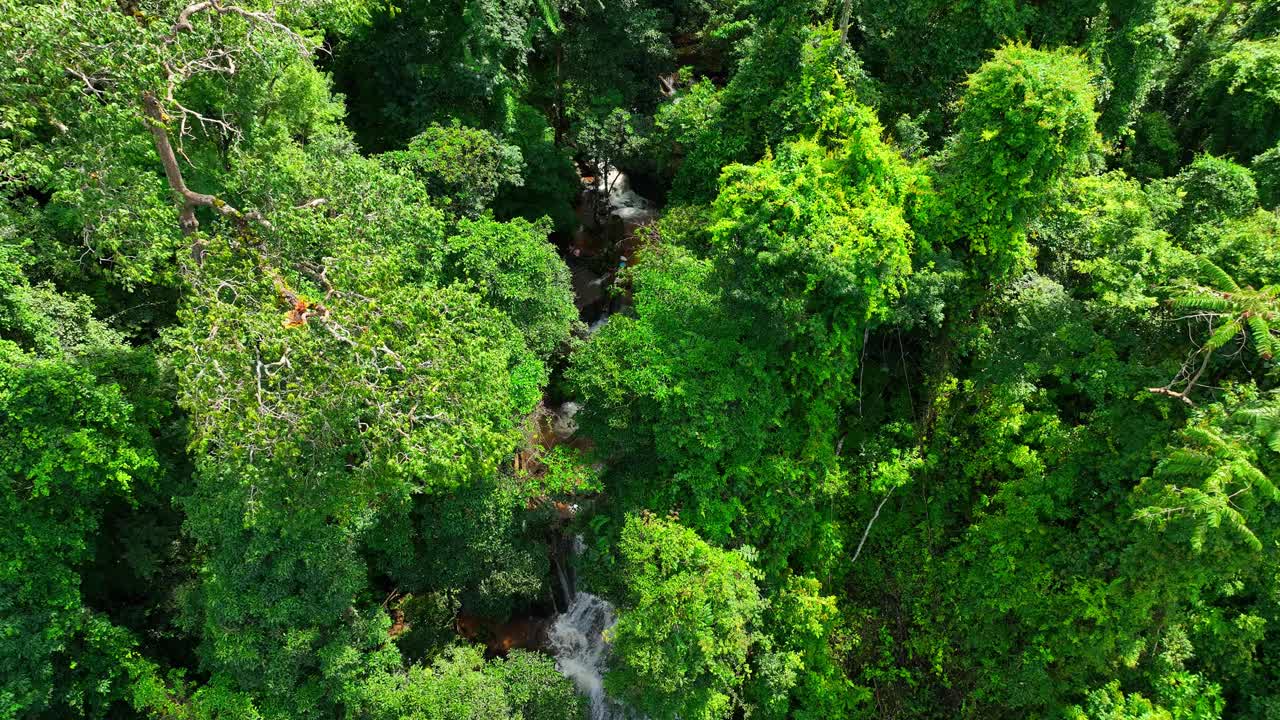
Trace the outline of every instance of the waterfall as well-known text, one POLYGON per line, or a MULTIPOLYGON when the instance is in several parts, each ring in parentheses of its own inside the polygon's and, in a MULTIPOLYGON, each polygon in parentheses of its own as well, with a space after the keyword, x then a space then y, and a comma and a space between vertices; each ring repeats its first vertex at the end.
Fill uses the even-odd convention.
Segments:
POLYGON ((603 685, 603 677, 609 650, 604 634, 617 620, 613 608, 607 601, 586 592, 578 592, 565 612, 557 617, 549 632, 548 641, 549 648, 556 658, 556 666, 559 672, 573 681, 579 692, 588 699, 590 720, 625 720, 628 715, 622 707, 607 697, 603 685))
MULTIPOLYGON (((557 670, 572 681, 580 693, 588 699, 589 720, 626 720, 633 716, 618 703, 607 697, 603 686, 603 678, 609 653, 609 647, 604 634, 617 620, 612 604, 590 593, 577 591, 575 573, 571 564, 568 568, 568 579, 557 561, 556 568, 566 595, 567 609, 557 616, 548 633, 546 646, 556 658, 557 670)), ((579 556, 585 549, 581 535, 573 535, 566 544, 569 556, 579 556)))

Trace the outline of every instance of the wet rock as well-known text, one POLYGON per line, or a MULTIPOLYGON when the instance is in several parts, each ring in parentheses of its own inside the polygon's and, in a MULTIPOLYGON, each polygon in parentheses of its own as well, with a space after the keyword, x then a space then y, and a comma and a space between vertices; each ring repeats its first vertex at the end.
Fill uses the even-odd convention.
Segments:
POLYGON ((581 311, 598 305, 604 300, 606 279, 597 274, 588 268, 581 265, 574 265, 571 269, 571 281, 574 294, 576 307, 581 311))
POLYGON ((562 404, 559 408, 552 412, 551 427, 556 438, 561 441, 567 440, 577 431, 578 427, 575 417, 580 410, 580 405, 575 402, 569 401, 562 404))
POLYGON ((652 222, 658 218, 658 209, 647 199, 640 195, 632 189, 630 180, 626 174, 616 169, 611 169, 594 184, 596 194, 607 194, 608 219, 620 222, 622 229, 621 238, 631 237, 637 228, 652 222))

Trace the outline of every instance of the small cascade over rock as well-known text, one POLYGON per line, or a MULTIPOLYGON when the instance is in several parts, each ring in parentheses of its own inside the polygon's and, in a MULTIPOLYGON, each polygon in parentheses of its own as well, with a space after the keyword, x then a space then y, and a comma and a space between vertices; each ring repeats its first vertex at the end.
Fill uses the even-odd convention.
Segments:
POLYGON ((594 183, 594 190, 606 206, 608 216, 620 220, 624 227, 624 234, 630 236, 638 226, 657 220, 658 211, 648 199, 638 194, 632 187, 630 179, 626 174, 615 168, 610 168, 594 183))
POLYGON ((630 303, 630 292, 610 293, 621 272, 632 265, 641 246, 651 234, 643 229, 656 223, 660 216, 659 206, 633 189, 631 178, 616 167, 584 169, 584 174, 576 211, 580 224, 565 249, 565 259, 570 269, 575 301, 582 320, 598 329, 598 321, 611 314, 623 311, 630 303))
POLYGON ((588 699, 590 720, 624 720, 629 716, 620 705, 607 697, 602 683, 610 648, 604 633, 617 621, 614 609, 608 602, 590 593, 581 592, 576 595, 566 611, 557 617, 549 631, 548 648, 555 657, 558 671, 573 682, 580 693, 588 699))
MULTIPOLYGON (((609 602, 590 593, 576 591, 576 575, 571 571, 567 576, 561 575, 561 581, 569 601, 567 609, 556 617, 548 630, 546 649, 556 657, 557 670, 572 681, 580 693, 588 699, 590 720, 626 720, 639 717, 606 695, 603 682, 610 650, 605 634, 617 621, 615 610, 609 602)), ((574 536, 568 544, 572 555, 579 555, 583 549, 582 536, 574 536)))

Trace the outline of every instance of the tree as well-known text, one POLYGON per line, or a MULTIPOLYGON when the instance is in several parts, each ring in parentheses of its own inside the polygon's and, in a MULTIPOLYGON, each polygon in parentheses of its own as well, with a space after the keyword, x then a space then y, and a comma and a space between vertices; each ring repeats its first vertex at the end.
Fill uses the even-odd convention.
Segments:
POLYGON ((1159 74, 1172 60, 1176 42, 1170 31, 1169 8, 1163 0, 1112 0, 1105 5, 1110 26, 1105 49, 1106 77, 1111 83, 1098 121, 1099 131, 1109 140, 1123 140, 1152 92, 1159 87, 1159 74))
POLYGON ((519 148, 503 144, 494 136, 486 131, 454 125, 449 127, 434 125, 412 139, 405 150, 385 154, 384 158, 393 165, 404 168, 419 178, 435 202, 440 204, 445 211, 473 218, 490 206, 502 187, 522 185, 524 165, 519 148))
POLYGON ((930 242, 971 254, 977 272, 996 282, 1016 274, 1026 265, 1031 253, 1023 228, 1055 183, 1078 166, 1096 142, 1094 100, 1089 73, 1081 58, 1065 51, 1047 52, 1020 45, 1004 46, 968 80, 955 133, 939 163, 937 203, 926 210, 921 222, 931 222, 930 242))
POLYGON ((1184 194, 1178 216, 1175 221, 1174 228, 1184 234, 1189 233, 1194 226, 1243 217, 1257 206, 1258 192, 1250 171, 1246 168, 1226 159, 1205 155, 1198 157, 1175 177, 1173 182, 1184 194))
POLYGON ((916 176, 880 139, 881 129, 868 109, 852 104, 832 111, 823 144, 808 140, 789 143, 754 165, 729 167, 709 217, 710 257, 703 259, 670 244, 646 255, 633 276, 636 318, 611 321, 574 359, 568 375, 585 402, 584 426, 607 452, 634 456, 648 479, 618 479, 618 491, 641 506, 680 511, 683 521, 713 543, 737 537, 761 547, 763 568, 780 572, 793 552, 807 570, 829 562, 841 552, 831 539, 828 498, 842 485, 836 462, 838 419, 842 403, 851 397, 860 345, 870 324, 881 318, 910 270, 911 233, 901 207, 916 176))
MULTIPOLYGON (((1038 47, 1081 46, 1091 42, 1103 7, 1115 7, 1099 0, 1076 0, 1048 5, 983 1, 943 2, 936 0, 914 0, 892 4, 858 3, 852 41, 870 73, 885 89, 882 105, 886 117, 928 113, 927 131, 935 137, 945 138, 958 108, 955 103, 964 92, 964 80, 988 61, 989 55, 1008 43, 1032 43, 1038 47)), ((1104 56, 1108 70, 1120 76, 1143 69, 1128 63, 1128 58, 1104 56)), ((1124 35, 1137 29, 1125 23, 1106 36, 1112 52, 1124 45, 1124 35)), ((1113 20, 1135 16, 1114 8, 1113 20)), ((1138 37, 1145 40, 1149 37, 1139 31, 1138 37)), ((1146 46, 1146 53, 1157 48, 1146 46)))
POLYGON ((1232 153, 1243 161, 1267 150, 1280 134, 1280 101, 1275 92, 1280 71, 1280 43, 1273 36, 1262 39, 1242 39, 1231 44, 1229 49, 1212 59, 1197 78, 1194 112, 1188 117, 1191 128, 1200 128, 1208 136, 1213 150, 1220 153, 1232 153))
POLYGON ((0 433, 5 439, 0 454, 0 550, 6 559, 0 579, 0 714, 15 717, 40 713, 102 715, 127 696, 128 679, 119 664, 135 645, 130 633, 87 604, 85 596, 97 588, 86 587, 82 575, 93 561, 104 519, 113 501, 137 504, 147 484, 156 483, 161 471, 153 434, 160 418, 147 407, 135 406, 119 383, 127 376, 117 358, 130 354, 119 335, 84 311, 85 298, 66 297, 48 286, 31 286, 25 279, 14 244, 0 240, 0 433))
POLYGON ((772 10, 780 15, 771 22, 764 22, 746 42, 738 69, 724 88, 713 94, 707 85, 695 86, 691 92, 680 94, 658 111, 657 124, 667 132, 667 142, 679 143, 685 153, 673 180, 673 198, 681 203, 709 203, 715 196, 721 169, 734 163, 752 163, 764 156, 766 150, 798 136, 805 137, 823 129, 823 121, 855 101, 868 84, 859 63, 833 30, 798 26, 782 5, 772 10))
POLYGON ((634 707, 656 718, 729 718, 735 710, 763 604, 755 583, 756 573, 742 554, 720 550, 707 545, 692 531, 673 522, 633 516, 627 519, 618 548, 626 588, 617 623, 610 632, 614 658, 606 678, 607 687, 634 707))
POLYGON ((530 350, 544 360, 566 342, 577 319, 568 268, 547 239, 549 224, 545 220, 534 224, 519 219, 500 224, 488 219, 459 222, 458 233, 446 241, 448 256, 446 274, 455 280, 474 283, 476 291, 492 306, 508 316, 524 336, 530 350))

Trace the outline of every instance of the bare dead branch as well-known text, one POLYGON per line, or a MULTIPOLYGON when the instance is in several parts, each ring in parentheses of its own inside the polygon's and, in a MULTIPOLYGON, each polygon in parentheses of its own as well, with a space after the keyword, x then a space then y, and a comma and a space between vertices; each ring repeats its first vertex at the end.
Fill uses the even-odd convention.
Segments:
POLYGON ((859 556, 867 539, 870 530, 896 486, 893 486, 886 494, 877 507, 873 515, 865 528, 855 554, 850 562, 855 563, 859 556))
POLYGON ((1182 377, 1188 375, 1188 366, 1184 366, 1177 376, 1167 385, 1163 387, 1147 388, 1150 392, 1178 399, 1190 406, 1196 405, 1189 397, 1190 393, 1196 388, 1199 380, 1205 370, 1212 355, 1212 351, 1202 349, 1200 353, 1203 357, 1198 369, 1187 379, 1186 384, 1181 391, 1172 391, 1172 386, 1182 377))
MULTIPOLYGON (((197 207, 208 207, 224 217, 234 220, 243 225, 252 220, 270 229, 270 224, 256 211, 246 214, 214 196, 193 191, 187 187, 166 128, 168 119, 154 93, 148 91, 143 94, 143 103, 147 126, 152 135, 154 144, 170 187, 180 201, 180 214, 179 223, 184 235, 191 236, 198 230, 199 224, 195 211, 197 207)), ((192 248, 192 257, 198 262, 202 261, 203 253, 200 245, 197 241, 192 248)))
POLYGON ((192 17, 202 12, 211 11, 220 15, 234 15, 239 16, 251 22, 267 26, 285 34, 298 46, 302 54, 309 55, 311 51, 310 43, 295 31, 277 21, 272 13, 251 11, 234 5, 224 5, 217 0, 205 0, 186 6, 180 13, 169 34, 164 40, 166 45, 175 44, 181 33, 195 31, 191 21, 192 17))
POLYGON ((70 67, 63 68, 67 74, 80 80, 85 86, 88 93, 100 99, 104 96, 104 91, 97 86, 94 80, 82 72, 70 67))
POLYGON ((1176 392, 1169 388, 1165 387, 1151 387, 1153 388, 1148 388, 1149 392, 1174 398, 1180 400, 1190 406, 1194 406, 1194 402, 1183 392, 1176 392))

